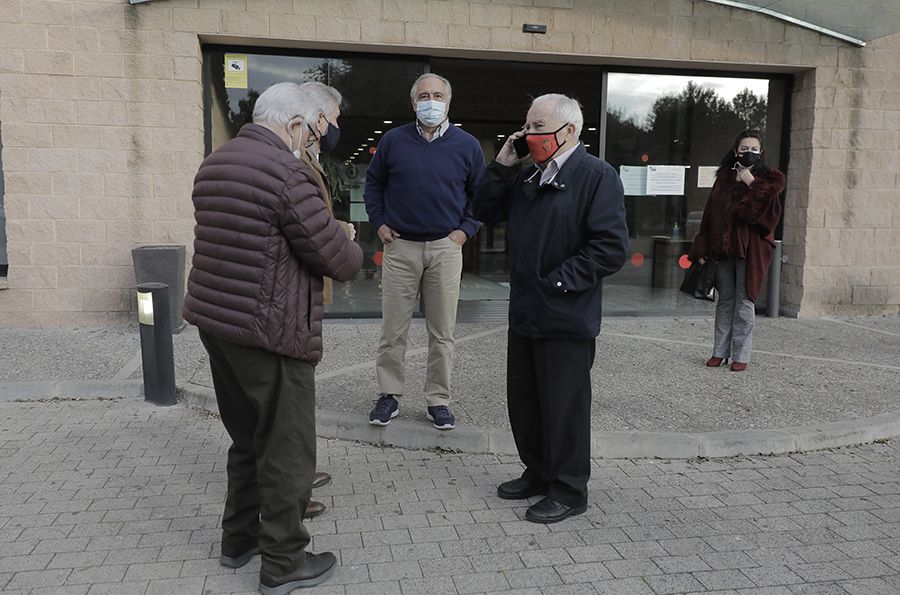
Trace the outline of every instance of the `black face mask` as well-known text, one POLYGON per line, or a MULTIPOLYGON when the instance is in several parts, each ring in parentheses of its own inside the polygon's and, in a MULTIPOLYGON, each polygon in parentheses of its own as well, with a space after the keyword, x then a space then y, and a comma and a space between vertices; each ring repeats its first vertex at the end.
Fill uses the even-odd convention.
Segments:
POLYGON ((340 135, 340 128, 328 121, 328 130, 318 138, 321 152, 327 153, 333 151, 339 143, 340 135))
POLYGON ((761 153, 754 153, 749 151, 747 152, 737 154, 737 163, 746 168, 752 167, 760 161, 761 157, 761 153))

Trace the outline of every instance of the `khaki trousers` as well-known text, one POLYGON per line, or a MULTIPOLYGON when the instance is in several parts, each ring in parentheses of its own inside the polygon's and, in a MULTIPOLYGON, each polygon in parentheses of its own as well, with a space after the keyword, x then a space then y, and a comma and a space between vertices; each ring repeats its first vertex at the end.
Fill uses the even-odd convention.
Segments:
POLYGON ((385 245, 382 269, 382 301, 383 319, 381 336, 377 351, 376 370, 380 393, 401 395, 404 389, 407 340, 413 312, 420 289, 423 298, 428 336, 428 356, 424 392, 427 406, 447 405, 450 401, 450 383, 454 346, 454 333, 462 269, 462 248, 449 238, 423 242, 400 240, 385 245))

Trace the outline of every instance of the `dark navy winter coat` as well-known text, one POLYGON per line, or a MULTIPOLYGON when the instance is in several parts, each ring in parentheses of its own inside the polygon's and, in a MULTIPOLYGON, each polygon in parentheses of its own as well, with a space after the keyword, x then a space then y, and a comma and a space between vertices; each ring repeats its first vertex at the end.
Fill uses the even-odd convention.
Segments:
POLYGON ((615 170, 607 163, 587 153, 583 145, 579 145, 550 184, 539 187, 540 174, 534 165, 520 169, 491 162, 475 197, 474 216, 486 224, 507 223, 507 230, 510 289, 509 323, 511 331, 524 337, 586 339, 595 338, 600 332, 603 278, 618 271, 627 260, 628 248, 623 186, 615 170))

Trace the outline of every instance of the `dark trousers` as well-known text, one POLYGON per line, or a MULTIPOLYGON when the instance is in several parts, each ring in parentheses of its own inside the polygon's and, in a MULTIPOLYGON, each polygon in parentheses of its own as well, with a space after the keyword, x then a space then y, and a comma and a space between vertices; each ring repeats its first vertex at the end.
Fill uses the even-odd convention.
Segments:
POLYGON ((518 335, 510 331, 508 337, 507 382, 509 418, 519 455, 526 468, 522 477, 535 485, 546 486, 548 497, 569 506, 579 506, 587 502, 587 484, 590 475, 591 401, 591 383, 590 372, 594 361, 596 340, 556 339, 532 339, 518 335))
POLYGON ((242 346, 210 335, 201 330, 200 337, 208 353, 219 411, 225 427, 232 440, 227 462, 227 495, 222 521, 222 552, 227 555, 236 555, 258 545, 262 556, 262 571, 271 578, 278 578, 297 567, 311 538, 302 521, 302 515, 310 498, 316 458, 314 366, 306 362, 282 356, 257 348, 242 346))

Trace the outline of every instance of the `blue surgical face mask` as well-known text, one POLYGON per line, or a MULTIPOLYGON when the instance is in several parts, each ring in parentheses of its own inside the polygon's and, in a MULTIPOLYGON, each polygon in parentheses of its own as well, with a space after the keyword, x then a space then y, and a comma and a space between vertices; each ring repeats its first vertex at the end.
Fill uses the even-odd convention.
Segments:
POLYGON ((429 100, 427 101, 420 101, 416 103, 416 113, 419 121, 426 126, 431 127, 437 126, 443 122, 446 116, 447 105, 443 102, 435 100, 429 100))

